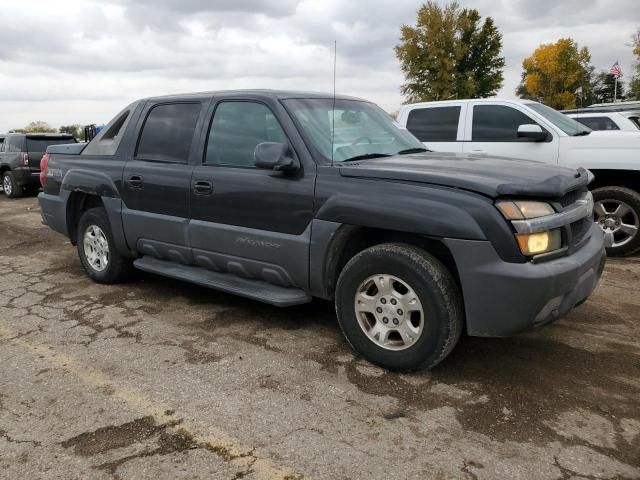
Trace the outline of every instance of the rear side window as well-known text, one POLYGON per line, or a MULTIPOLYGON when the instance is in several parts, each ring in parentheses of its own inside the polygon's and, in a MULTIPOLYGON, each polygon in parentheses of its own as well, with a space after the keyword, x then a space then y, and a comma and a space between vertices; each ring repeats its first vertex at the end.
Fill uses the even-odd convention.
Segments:
POLYGON ((153 107, 148 114, 140 135, 136 152, 136 159, 142 160, 175 163, 187 163, 194 135, 196 124, 200 114, 201 107, 200 103, 176 103, 174 104, 163 104, 153 107))
POLYGON ((267 142, 288 143, 287 138, 281 126, 269 108, 262 104, 253 102, 227 101, 219 103, 215 111, 207 142, 207 148, 204 163, 211 165, 222 165, 240 167, 254 167, 254 161, 253 156, 255 148, 259 143, 267 142))
POLYGON ((461 106, 450 106, 452 107, 421 108, 411 110, 408 117, 407 124, 407 129, 417 137, 421 142, 456 142, 461 106))
POLYGON ((83 151, 81 155, 114 155, 116 152, 128 124, 130 116, 130 111, 126 110, 121 112, 101 131, 94 137, 83 151))
POLYGON ((628 118, 638 129, 640 129, 640 116, 633 116, 628 118))
POLYGON ((25 151, 25 136, 9 136, 6 141, 7 143, 5 149, 6 152, 21 152, 25 151))
POLYGON ((27 142, 27 152, 40 152, 44 153, 47 147, 51 145, 59 145, 64 144, 77 143, 75 138, 31 138, 27 137, 26 144, 27 142))
POLYGON ((600 117, 579 117, 574 119, 593 130, 619 130, 619 127, 611 118, 604 116, 600 117))
POLYGON ((496 105, 474 105, 473 110, 472 133, 472 141, 481 142, 517 142, 523 140, 518 138, 517 134, 518 126, 526 124, 538 124, 535 121, 525 114, 511 107, 496 105))

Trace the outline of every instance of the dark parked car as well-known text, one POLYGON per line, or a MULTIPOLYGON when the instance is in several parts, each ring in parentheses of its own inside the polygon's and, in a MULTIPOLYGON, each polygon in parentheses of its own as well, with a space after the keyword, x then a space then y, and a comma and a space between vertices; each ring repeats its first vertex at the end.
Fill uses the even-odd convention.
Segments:
POLYGON ((66 134, 34 133, 9 133, 0 135, 0 173, 4 194, 10 198, 20 197, 25 191, 37 191, 40 187, 39 177, 40 173, 40 160, 49 145, 68 144, 76 141, 72 135, 66 134))
POLYGON ((426 153, 421 143, 372 103, 353 98, 290 92, 232 91, 147 98, 127 106, 88 145, 49 146, 43 193, 39 197, 44 222, 76 243, 83 268, 98 283, 120 282, 132 267, 282 306, 302 304, 316 297, 334 301, 341 330, 352 347, 371 361, 390 369, 415 369, 435 366, 454 348, 463 329, 475 336, 504 336, 552 322, 585 300, 596 287, 605 263, 604 234, 593 222, 593 201, 587 186, 593 175, 583 169, 576 170, 521 160, 426 153))

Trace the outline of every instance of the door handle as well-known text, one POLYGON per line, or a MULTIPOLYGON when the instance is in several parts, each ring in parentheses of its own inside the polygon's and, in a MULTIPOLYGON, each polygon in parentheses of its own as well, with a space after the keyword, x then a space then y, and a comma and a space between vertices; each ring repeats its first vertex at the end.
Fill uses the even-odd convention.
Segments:
POLYGON ((143 185, 143 177, 139 175, 131 175, 127 180, 128 185, 133 189, 142 189, 143 185))
POLYGON ((194 182, 193 190, 196 195, 211 195, 213 192, 213 183, 209 181, 199 180, 194 182))
POLYGON ((486 153, 486 151, 482 149, 473 149, 472 148, 471 153, 477 153, 482 154, 486 153))

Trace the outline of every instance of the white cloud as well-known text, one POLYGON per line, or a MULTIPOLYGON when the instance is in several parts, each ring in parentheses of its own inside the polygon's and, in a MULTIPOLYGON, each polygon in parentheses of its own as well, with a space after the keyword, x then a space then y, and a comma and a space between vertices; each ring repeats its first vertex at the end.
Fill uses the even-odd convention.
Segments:
MULTIPOLYGON (((147 0, 25 1, 0 0, 4 21, 0 39, 0 131, 21 126, 32 120, 44 120, 55 126, 70 123, 106 122, 130 100, 156 94, 236 88, 273 88, 331 91, 333 39, 338 41, 338 92, 369 98, 390 111, 397 109, 402 100, 398 89, 404 80, 392 50, 399 39, 400 24, 413 22, 419 3, 414 0, 350 0, 147 0)), ((507 62, 502 96, 512 97, 520 77, 522 59, 541 43, 569 36, 591 49, 594 66, 605 70, 618 59, 628 78, 633 60, 628 42, 633 31, 640 26, 640 11, 635 0, 618 0, 613 9, 607 0, 475 0, 462 2, 462 6, 477 8, 483 16, 492 15, 504 36, 504 52, 507 62)))

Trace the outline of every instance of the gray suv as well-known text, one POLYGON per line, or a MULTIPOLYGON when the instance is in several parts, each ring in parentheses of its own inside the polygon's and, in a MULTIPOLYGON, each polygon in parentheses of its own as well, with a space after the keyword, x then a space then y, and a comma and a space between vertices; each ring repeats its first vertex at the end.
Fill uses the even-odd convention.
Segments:
POLYGON ((67 144, 76 142, 75 138, 69 134, 33 133, 9 133, 0 135, 0 174, 3 190, 6 196, 10 198, 20 197, 26 191, 36 192, 40 186, 40 160, 49 145, 67 144))

